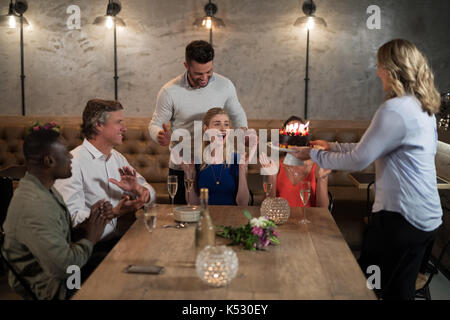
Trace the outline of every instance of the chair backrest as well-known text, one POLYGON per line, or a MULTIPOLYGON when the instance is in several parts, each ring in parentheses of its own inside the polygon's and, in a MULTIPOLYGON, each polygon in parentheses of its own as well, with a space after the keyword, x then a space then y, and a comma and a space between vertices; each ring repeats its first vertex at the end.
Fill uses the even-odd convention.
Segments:
POLYGON ((334 199, 332 193, 329 191, 328 190, 329 204, 328 209, 331 214, 333 212, 334 204, 334 199))
POLYGON ((450 246, 450 239, 448 239, 441 252, 435 264, 434 263, 434 267, 427 281, 424 286, 425 287, 429 285, 434 275, 438 273, 438 269, 440 268, 440 264, 443 257, 446 253, 448 249, 450 246))
POLYGON ((12 197, 13 195, 13 184, 12 179, 11 179, 7 177, 0 177, 0 231, 4 230, 3 229, 3 224, 6 218, 7 211, 12 197))
POLYGON ((33 300, 38 300, 36 296, 29 286, 28 282, 19 275, 14 268, 8 261, 4 256, 2 250, 4 242, 5 235, 3 231, 0 231, 0 259, 14 275, 18 280, 22 286, 25 290, 29 298, 33 300))

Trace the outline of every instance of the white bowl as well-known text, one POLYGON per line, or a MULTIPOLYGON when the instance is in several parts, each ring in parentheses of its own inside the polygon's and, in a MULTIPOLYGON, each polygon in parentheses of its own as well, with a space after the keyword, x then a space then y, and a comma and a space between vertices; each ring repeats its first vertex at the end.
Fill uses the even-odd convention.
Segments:
POLYGON ((174 219, 179 222, 197 222, 200 218, 201 208, 198 206, 179 206, 181 207, 176 207, 174 210, 174 219))

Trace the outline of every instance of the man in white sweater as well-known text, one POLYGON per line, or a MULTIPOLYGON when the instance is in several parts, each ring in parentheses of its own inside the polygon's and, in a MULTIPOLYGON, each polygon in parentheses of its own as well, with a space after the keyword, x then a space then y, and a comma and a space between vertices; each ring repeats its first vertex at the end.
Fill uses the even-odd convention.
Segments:
MULTIPOLYGON (((193 41, 186 48, 185 60, 184 64, 186 72, 165 84, 160 91, 157 98, 156 108, 149 126, 150 137, 162 146, 175 146, 170 141, 172 132, 177 129, 187 129, 193 138, 194 126, 194 121, 201 121, 208 110, 214 107, 223 108, 229 115, 233 128, 247 128, 247 117, 238 99, 234 85, 230 80, 223 76, 213 72, 214 49, 207 41, 193 41), (171 122, 171 130, 167 126, 167 122, 171 122)), ((184 174, 180 167, 170 161, 169 166, 169 175, 178 175, 178 190, 174 200, 176 204, 185 204, 184 174)))

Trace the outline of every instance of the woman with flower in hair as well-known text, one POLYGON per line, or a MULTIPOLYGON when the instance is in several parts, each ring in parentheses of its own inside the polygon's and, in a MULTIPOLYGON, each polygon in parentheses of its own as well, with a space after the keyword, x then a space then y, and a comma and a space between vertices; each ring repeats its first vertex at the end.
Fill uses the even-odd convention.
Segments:
POLYGON ((228 130, 231 129, 231 121, 226 111, 221 108, 213 108, 208 110, 203 119, 203 132, 210 138, 210 143, 203 143, 203 159, 202 164, 182 164, 185 176, 193 181, 194 185, 190 192, 186 192, 186 200, 191 203, 198 204, 199 202, 198 190, 202 188, 208 188, 209 192, 209 205, 237 205, 244 206, 248 205, 250 196, 247 183, 248 159, 240 163, 238 154, 234 153, 227 154, 226 141, 228 130))
POLYGON ((351 144, 328 143, 324 141, 314 141, 310 144, 322 146, 326 150, 318 150, 310 148, 299 149, 295 155, 301 159, 311 159, 322 167, 338 170, 353 171, 360 171, 375 161, 376 176, 375 185, 375 201, 372 209, 373 215, 365 236, 360 261, 363 272, 368 272, 368 267, 372 265, 379 266, 381 271, 381 289, 380 294, 383 299, 415 299, 415 283, 426 248, 432 243, 437 229, 442 224, 442 210, 437 189, 435 159, 437 144, 437 135, 435 114, 439 111, 440 96, 435 86, 433 74, 424 55, 415 45, 406 40, 398 39, 388 42, 379 48, 377 56, 378 64, 377 76, 381 79, 383 89, 386 93, 386 100, 376 112, 369 127, 359 143, 351 144))

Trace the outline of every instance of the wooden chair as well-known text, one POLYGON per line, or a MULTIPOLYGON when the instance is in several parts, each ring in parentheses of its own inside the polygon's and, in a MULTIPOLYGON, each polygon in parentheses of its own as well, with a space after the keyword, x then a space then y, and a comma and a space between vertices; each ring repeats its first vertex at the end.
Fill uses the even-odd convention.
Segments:
POLYGON ((14 275, 18 280, 22 286, 25 290, 27 295, 28 296, 23 298, 34 300, 38 300, 36 296, 32 290, 31 289, 28 283, 24 278, 20 276, 14 268, 7 260, 3 255, 2 249, 3 247, 4 239, 5 235, 3 231, 0 231, 0 262, 4 264, 14 275))
POLYGON ((10 202, 13 195, 13 181, 18 181, 23 178, 26 172, 26 166, 14 165, 1 170, 0 171, 0 230, 2 230, 3 224, 6 217, 7 210, 10 202))
POLYGON ((329 191, 328 190, 329 204, 328 209, 330 213, 333 213, 334 203, 334 199, 332 193, 329 191))

